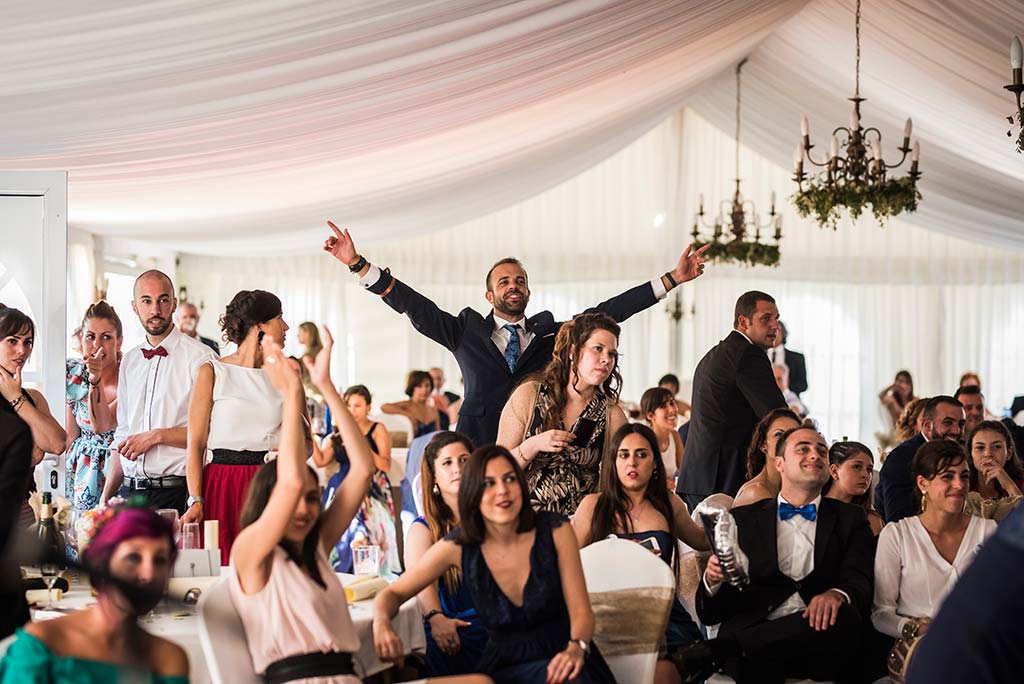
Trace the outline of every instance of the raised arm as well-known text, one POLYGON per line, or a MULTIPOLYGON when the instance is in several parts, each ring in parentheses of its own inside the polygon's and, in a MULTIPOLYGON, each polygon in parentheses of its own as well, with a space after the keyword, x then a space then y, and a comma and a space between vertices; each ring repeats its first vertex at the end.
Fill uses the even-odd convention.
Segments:
POLYGON ((694 253, 690 244, 685 250, 672 270, 651 281, 644 283, 586 310, 585 312, 602 312, 620 322, 624 321, 633 315, 653 305, 678 285, 696 278, 703 274, 705 261, 703 255, 711 245, 706 245, 694 253))
POLYGON ((592 642, 595 626, 595 618, 588 594, 576 536, 570 525, 562 525, 552 530, 558 561, 558 565, 566 606, 570 621, 570 640, 565 649, 554 656, 548 666, 548 680, 557 682, 568 681, 576 678, 582 669, 585 655, 577 641, 592 642))
POLYGON ((324 345, 313 362, 307 357, 303 359, 313 382, 329 405, 333 419, 338 428, 350 462, 349 473, 342 482, 331 503, 321 516, 320 539, 325 551, 329 551, 349 526, 369 489, 374 471, 372 453, 369 446, 332 381, 330 374, 330 363, 333 346, 333 337, 329 329, 324 325, 323 332, 324 345))
MULTIPOLYGON (((213 402, 213 392, 215 381, 215 372, 211 364, 204 364, 198 371, 189 405, 189 419, 187 429, 187 450, 186 479, 189 496, 202 498, 203 486, 202 480, 204 462, 206 453, 213 402)), ((196 502, 188 509, 183 517, 183 522, 199 522, 203 520, 204 506, 203 502, 196 502)))
POLYGON ((269 577, 271 555, 283 536, 305 487, 306 470, 302 421, 302 409, 304 397, 300 380, 287 363, 279 345, 268 336, 261 341, 265 361, 263 370, 283 399, 281 432, 276 462, 277 480, 263 511, 258 519, 240 531, 232 548, 232 559, 242 588, 248 595, 262 590, 269 577))
POLYGON ((360 277, 360 282, 366 289, 378 295, 397 312, 408 316, 417 331, 452 351, 458 347, 464 330, 464 325, 461 319, 441 309, 432 301, 398 280, 387 271, 383 271, 371 264, 358 254, 348 230, 341 231, 331 220, 326 222, 334 234, 326 239, 323 249, 350 269, 362 264, 355 273, 360 277))

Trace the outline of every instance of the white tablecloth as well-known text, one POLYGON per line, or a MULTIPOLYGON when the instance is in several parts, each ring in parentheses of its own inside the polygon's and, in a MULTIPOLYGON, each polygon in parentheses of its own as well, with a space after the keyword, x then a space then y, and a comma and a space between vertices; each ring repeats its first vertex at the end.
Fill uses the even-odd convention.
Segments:
MULTIPOLYGON (((145 630, 179 644, 188 654, 191 669, 190 680, 192 684, 210 684, 211 681, 199 637, 197 606, 165 602, 158 606, 153 617, 142 618, 141 624, 145 630)), ((372 633, 373 600, 349 603, 350 614, 361 643, 360 651, 354 655, 354 660, 364 667, 365 677, 380 672, 392 666, 379 660, 374 649, 372 633)), ((424 652, 426 645, 419 608, 415 596, 403 605, 392 624, 401 638, 407 653, 424 652)), ((54 606, 61 611, 75 610, 96 603, 87 581, 73 583, 71 590, 54 606)), ((61 613, 46 611, 35 611, 33 619, 44 619, 58 617, 61 613)), ((354 576, 338 573, 344 585, 354 576)))

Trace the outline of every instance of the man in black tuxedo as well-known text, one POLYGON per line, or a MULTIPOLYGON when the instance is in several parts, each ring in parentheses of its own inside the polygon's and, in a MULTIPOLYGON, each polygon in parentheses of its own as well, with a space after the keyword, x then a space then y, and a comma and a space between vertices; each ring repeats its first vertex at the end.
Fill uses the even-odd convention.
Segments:
POLYGON ((911 471, 911 465, 918 448, 927 441, 945 439, 960 443, 964 434, 966 421, 964 408, 956 398, 940 394, 927 400, 921 419, 922 431, 893 449, 887 456, 879 473, 879 481, 874 494, 875 509, 887 524, 918 514, 919 493, 911 471))
MULTIPOLYGON (((358 275, 362 286, 380 296, 397 312, 406 314, 418 331, 450 350, 455 356, 463 375, 465 395, 459 413, 458 429, 477 445, 493 443, 496 438, 501 411, 515 386, 524 378, 545 368, 551 358, 556 334, 561 324, 547 310, 526 319, 525 312, 530 296, 526 272, 518 260, 509 257, 498 261, 486 275, 486 298, 493 311, 485 317, 467 306, 456 316, 441 310, 437 305, 388 273, 371 264, 357 253, 348 231, 342 231, 328 221, 334 235, 325 241, 324 249, 358 275)), ((705 246, 692 255, 689 246, 672 271, 603 302, 586 311, 605 313, 620 322, 653 305, 675 287, 700 275, 703 271, 705 246)))
POLYGON ((778 344, 767 352, 773 365, 784 365, 788 368, 789 376, 789 389, 798 396, 808 388, 805 356, 801 353, 786 347, 788 333, 785 325, 780 319, 779 324, 779 334, 778 344))
POLYGON ((786 677, 832 679, 858 669, 848 665, 851 658, 858 655, 861 625, 871 605, 873 590, 874 540, 863 508, 821 496, 822 487, 828 480, 828 449, 824 439, 814 428, 798 427, 786 432, 778 441, 774 462, 782 477, 780 496, 733 509, 739 546, 749 559, 749 584, 742 591, 726 583, 716 555, 710 559, 696 597, 697 612, 703 624, 721 624, 717 638, 688 647, 679 662, 689 681, 701 681, 723 667, 739 684, 783 682, 786 677))
POLYGON ((746 452, 754 427, 760 418, 770 411, 787 405, 776 383, 766 351, 774 346, 778 333, 778 312, 774 299, 763 292, 749 291, 738 297, 734 312, 734 330, 706 354, 698 364, 694 374, 691 418, 685 454, 676 489, 691 509, 712 493, 725 493, 733 497, 744 481, 746 452))

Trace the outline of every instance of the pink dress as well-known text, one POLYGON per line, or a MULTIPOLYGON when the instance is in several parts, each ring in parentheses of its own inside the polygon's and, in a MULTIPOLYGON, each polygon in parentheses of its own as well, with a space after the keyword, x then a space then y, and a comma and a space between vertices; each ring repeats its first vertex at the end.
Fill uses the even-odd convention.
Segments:
MULTIPOLYGON (((317 552, 317 564, 327 589, 319 587, 297 564, 289 560, 283 548, 276 547, 273 553, 271 571, 265 588, 254 594, 243 593, 236 573, 232 572, 229 582, 230 595, 244 626, 255 671, 262 675, 269 665, 287 657, 316 652, 345 652, 354 654, 359 650, 360 642, 351 619, 342 585, 321 548, 317 552)), ((360 680, 351 674, 297 680, 307 684, 360 684, 360 680)))

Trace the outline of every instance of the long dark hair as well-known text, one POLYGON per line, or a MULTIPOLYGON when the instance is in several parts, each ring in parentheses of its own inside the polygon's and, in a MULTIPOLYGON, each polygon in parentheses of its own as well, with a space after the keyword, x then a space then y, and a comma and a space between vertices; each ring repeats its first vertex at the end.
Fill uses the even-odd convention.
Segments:
POLYGON ((638 423, 626 423, 615 432, 602 458, 598 498, 595 506, 591 523, 590 538, 592 543, 602 540, 611 534, 635 532, 629 514, 630 502, 617 475, 616 460, 621 443, 629 435, 638 433, 647 443, 655 466, 643 496, 666 519, 670 533, 675 540, 676 534, 674 518, 667 485, 667 473, 659 450, 656 436, 649 426, 638 423))
POLYGON ((0 303, 0 339, 16 335, 26 335, 34 339, 35 335, 35 326, 31 318, 16 308, 6 306, 0 303))
MULTIPOLYGON (((869 447, 858 441, 841 441, 833 444, 830 448, 828 453, 830 466, 834 465, 840 468, 842 464, 860 454, 865 454, 874 462, 873 455, 869 447)), ((852 504, 862 507, 866 512, 872 511, 871 502, 871 485, 864 494, 854 496, 851 501, 852 504)), ((827 494, 833 485, 835 481, 830 477, 823 488, 822 495, 827 494)))
POLYGON ((480 508, 485 486, 485 476, 487 464, 495 458, 503 458, 511 464, 521 491, 521 506, 518 518, 517 533, 523 533, 533 530, 536 524, 536 516, 530 504, 529 491, 524 473, 516 460, 506 448, 496 445, 488 445, 476 449, 470 456, 461 474, 458 503, 460 516, 460 533, 457 544, 481 544, 487 534, 480 508))
POLYGON ((781 417, 789 417, 799 425, 801 421, 790 408, 777 408, 766 414, 756 425, 748 447, 746 463, 746 479, 749 480, 758 475, 765 465, 767 456, 765 451, 761 448, 766 446, 767 438, 771 424, 781 417))
MULTIPOLYGON (((460 444, 471 454, 474 449, 471 439, 460 433, 451 431, 444 431, 436 433, 424 449, 421 465, 421 480, 423 515, 430 531, 432 540, 436 542, 443 538, 456 527, 456 514, 446 503, 440 493, 434 491, 436 480, 436 460, 444 448, 453 444, 460 444)), ((444 581, 451 594, 455 593, 461 580, 459 569, 454 566, 445 573, 444 581)))
MULTIPOLYGON (((542 431, 560 427, 568 396, 567 389, 575 386, 579 379, 577 366, 583 352, 583 346, 593 333, 598 330, 604 330, 612 333, 617 341, 620 335, 620 328, 617 322, 608 315, 600 313, 589 313, 576 316, 573 320, 563 323, 557 335, 551 360, 539 377, 539 381, 548 391, 551 401, 550 410, 543 418, 542 431)), ((599 390, 612 402, 617 402, 622 383, 617 361, 599 390)))
MULTIPOLYGON (((240 516, 240 528, 243 529, 257 520, 265 509, 278 478, 276 459, 262 465, 249 484, 247 495, 240 516)), ((287 554, 289 559, 304 569, 318 585, 326 589, 326 585, 320 574, 316 560, 316 551, 319 541, 320 521, 319 516, 303 541, 302 547, 298 549, 282 537, 277 543, 287 554)), ((308 471, 315 481, 317 477, 315 471, 307 465, 308 471)))
MULTIPOLYGON (((993 431, 999 433, 1005 441, 1007 453, 1007 460, 1004 466, 1004 470, 1011 479, 1017 482, 1024 480, 1024 469, 1017 454, 1014 441, 1008 429, 1001 422, 993 420, 984 420, 970 431, 965 441, 965 448, 970 474, 970 482, 972 491, 977 491, 979 475, 973 460, 973 440, 980 431, 993 431)), ((999 483, 994 483, 998 491, 1003 491, 999 483)))

